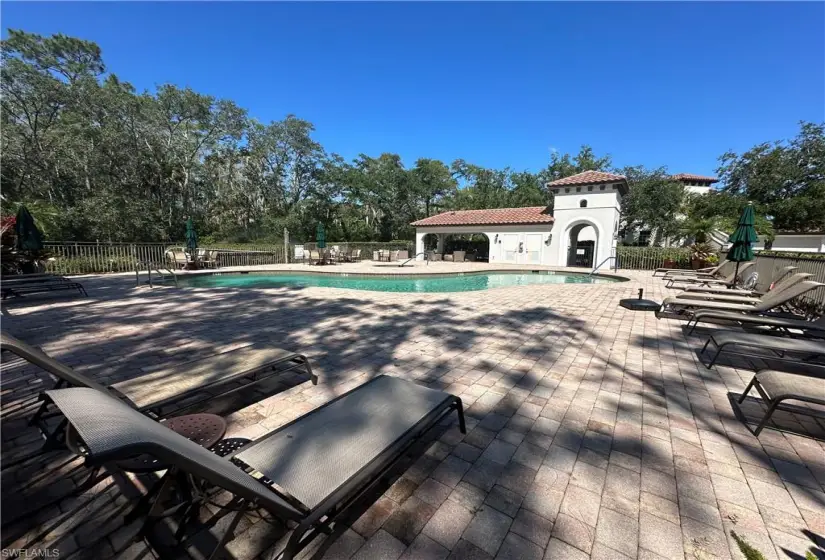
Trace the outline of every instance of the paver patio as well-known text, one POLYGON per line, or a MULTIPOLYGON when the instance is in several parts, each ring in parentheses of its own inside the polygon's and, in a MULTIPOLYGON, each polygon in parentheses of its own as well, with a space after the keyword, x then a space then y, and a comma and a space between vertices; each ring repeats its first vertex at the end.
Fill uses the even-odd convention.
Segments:
MULTIPOLYGON (((645 297, 660 301, 670 293, 649 272, 622 272, 631 282, 598 285, 566 284, 503 288, 481 292, 415 294, 370 292, 327 288, 214 289, 134 288, 134 277, 85 278, 89 298, 32 298, 3 307, 2 328, 105 383, 137 376, 158 364, 191 360, 239 342, 263 341, 308 354, 320 379, 317 387, 299 377, 285 380, 232 405, 227 436, 256 438, 380 373, 396 375, 459 395, 466 407, 468 434, 462 435, 455 425, 443 426, 419 452, 328 537, 316 539, 301 557, 374 559, 743 558, 729 532, 735 531, 769 558, 804 558, 808 549, 825 558, 825 427, 811 418, 785 413, 775 415, 792 433, 766 429, 757 440, 735 415, 728 393, 740 394, 753 372, 741 358, 706 370, 694 354, 704 339, 685 336, 679 323, 618 307, 618 301, 645 289, 645 297)), ((3 548, 59 549, 61 558, 203 558, 231 519, 212 504, 202 511, 200 530, 188 539, 186 548, 164 549, 168 536, 162 525, 147 543, 132 541, 137 525, 124 526, 122 516, 147 479, 109 479, 84 494, 44 506, 49 499, 65 494, 84 478, 84 468, 65 451, 11 464, 38 446, 40 436, 26 424, 36 405, 36 394, 51 385, 44 373, 4 355, 2 378, 3 548)), ((226 549, 227 558, 252 559, 283 546, 288 530, 264 513, 246 515, 226 549)), ((417 271, 474 270, 477 264, 434 263, 417 271)), ((367 262, 335 269, 372 269, 367 262)))

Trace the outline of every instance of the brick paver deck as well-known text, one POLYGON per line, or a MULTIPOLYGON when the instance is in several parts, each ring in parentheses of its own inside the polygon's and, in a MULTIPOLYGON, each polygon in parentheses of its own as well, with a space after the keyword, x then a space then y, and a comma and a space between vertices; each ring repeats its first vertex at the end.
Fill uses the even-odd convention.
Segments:
MULTIPOLYGON (((730 533, 736 531, 767 558, 803 558, 809 550, 821 556, 825 531, 825 430, 816 420, 783 412, 775 417, 790 433, 767 428, 757 440, 735 415, 728 393, 740 394, 753 372, 742 359, 704 369, 695 353, 705 339, 685 336, 679 323, 617 306, 643 286, 646 297, 660 301, 669 294, 649 272, 627 273, 632 282, 594 285, 567 284, 504 288, 482 292, 423 294, 367 292, 325 288, 215 289, 134 288, 134 277, 86 278, 89 298, 33 297, 4 307, 2 328, 105 383, 137 376, 157 364, 189 360, 239 342, 264 341, 308 354, 320 379, 318 387, 298 378, 233 404, 227 436, 256 438, 380 373, 400 376, 459 395, 466 405, 468 434, 446 426, 418 454, 329 537, 317 539, 302 557, 374 559, 506 559, 743 558, 730 533)), ((36 405, 36 394, 49 386, 48 376, 5 355, 2 376, 3 548, 59 549, 61 558, 203 558, 232 519, 213 504, 201 511, 199 529, 181 548, 165 548, 169 535, 162 523, 146 542, 132 542, 137 525, 124 526, 122 516, 147 479, 108 479, 86 493, 48 504, 83 480, 87 472, 67 451, 18 460, 39 446, 38 434, 26 424, 36 405)), ((246 515, 226 548, 226 558, 253 559, 283 546, 289 531, 265 513, 246 515)), ((473 264, 435 263, 422 271, 477 269, 473 264)), ((339 268, 367 269, 368 263, 339 268)), ((744 409, 757 415, 758 404, 744 409)))

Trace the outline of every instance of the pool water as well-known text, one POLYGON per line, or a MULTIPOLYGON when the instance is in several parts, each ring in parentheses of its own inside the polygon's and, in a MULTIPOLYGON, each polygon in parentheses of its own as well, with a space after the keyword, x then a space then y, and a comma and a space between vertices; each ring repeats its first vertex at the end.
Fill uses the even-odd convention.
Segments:
POLYGON ((267 288, 265 287, 326 287, 388 292, 453 292, 476 291, 502 287, 568 283, 609 283, 623 280, 618 278, 599 277, 582 274, 543 271, 522 273, 518 272, 476 273, 457 275, 422 276, 404 275, 362 275, 294 273, 222 274, 194 275, 179 278, 181 285, 195 287, 267 288))

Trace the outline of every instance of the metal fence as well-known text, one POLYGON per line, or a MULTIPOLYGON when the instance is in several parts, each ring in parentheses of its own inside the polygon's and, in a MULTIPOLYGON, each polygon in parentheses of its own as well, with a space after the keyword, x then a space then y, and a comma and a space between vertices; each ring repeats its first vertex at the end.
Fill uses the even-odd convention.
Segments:
MULTIPOLYGON (((167 251, 174 249, 183 250, 184 243, 159 243, 153 242, 133 243, 79 242, 45 242, 45 249, 50 253, 50 257, 45 263, 45 272, 65 275, 133 272, 138 269, 145 269, 147 264, 175 266, 167 255, 167 251)), ((231 244, 201 244, 198 249, 216 251, 216 260, 219 267, 250 266, 281 264, 286 262, 284 245, 280 243, 260 244, 253 243, 231 244)), ((333 242, 327 243, 328 247, 338 246, 345 251, 361 249, 362 260, 372 260, 374 251, 385 250, 408 250, 412 256, 413 242, 357 243, 333 242)), ((289 249, 289 261, 293 262, 294 244, 289 249)), ((316 249, 316 243, 306 243, 305 249, 316 249)))
POLYGON ((45 271, 57 274, 85 274, 102 273, 135 272, 137 262, 166 262, 165 252, 169 248, 169 244, 159 243, 109 243, 87 242, 44 242, 44 248, 50 253, 50 257, 45 264, 45 271))
MULTIPOLYGON (((778 252, 771 252, 767 254, 757 253, 754 267, 751 269, 759 274, 759 286, 766 289, 779 270, 787 266, 794 266, 798 268, 795 272, 813 274, 809 279, 825 283, 825 258, 818 258, 814 256, 800 256, 796 254, 783 255, 778 252)), ((820 287, 799 298, 800 302, 804 303, 806 307, 811 306, 812 310, 817 309, 821 312, 825 310, 825 287, 820 287)))
POLYGON ((642 247, 619 246, 616 249, 618 268, 622 269, 643 270, 654 270, 658 268, 691 268, 691 249, 682 248, 642 247))

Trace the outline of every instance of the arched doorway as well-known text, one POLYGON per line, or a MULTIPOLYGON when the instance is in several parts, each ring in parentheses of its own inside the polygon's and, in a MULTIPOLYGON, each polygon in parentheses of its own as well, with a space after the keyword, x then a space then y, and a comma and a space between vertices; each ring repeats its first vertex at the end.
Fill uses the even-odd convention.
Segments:
POLYGON ((589 222, 585 221, 574 224, 568 228, 568 248, 567 253, 566 266, 591 268, 595 265, 596 259, 596 247, 598 244, 599 233, 595 225, 589 222))
POLYGON ((436 250, 438 243, 438 234, 432 233, 427 233, 423 238, 424 246, 424 250, 428 251, 432 251, 436 250))

